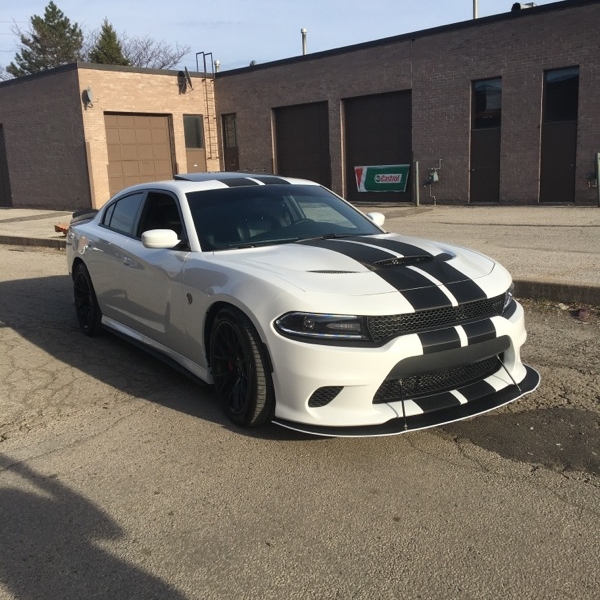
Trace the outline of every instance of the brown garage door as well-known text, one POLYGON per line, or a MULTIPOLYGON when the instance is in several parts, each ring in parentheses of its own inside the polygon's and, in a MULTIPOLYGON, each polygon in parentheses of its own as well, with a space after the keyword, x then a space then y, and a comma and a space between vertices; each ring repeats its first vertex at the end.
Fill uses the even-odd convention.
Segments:
POLYGON ((169 116, 114 113, 105 113, 105 123, 109 165, 108 163, 109 185, 111 195, 130 185, 164 179, 172 179, 174 172, 169 116))
POLYGON ((275 109, 277 156, 277 172, 282 175, 310 179, 328 187, 331 187, 331 174, 329 148, 329 137, 328 106, 327 102, 314 103, 284 107, 275 109))
POLYGON ((354 170, 354 166, 412 164, 412 135, 411 90, 397 92, 351 98, 345 100, 346 156, 346 198, 352 201, 387 202, 412 201, 411 183, 413 177, 409 174, 409 184, 405 193, 393 192, 380 193, 374 192, 358 192, 354 170))

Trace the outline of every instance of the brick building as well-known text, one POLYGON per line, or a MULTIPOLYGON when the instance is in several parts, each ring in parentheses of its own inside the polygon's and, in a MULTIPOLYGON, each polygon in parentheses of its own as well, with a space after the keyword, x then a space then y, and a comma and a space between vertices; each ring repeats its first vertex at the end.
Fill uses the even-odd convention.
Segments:
POLYGON ((101 206, 114 193, 127 185, 171 177, 175 172, 219 170, 214 100, 214 76, 194 73, 187 80, 185 72, 154 70, 77 63, 0 83, 0 206, 70 209, 101 206))
POLYGON ((515 11, 489 17, 219 74, 216 81, 217 108, 225 127, 235 119, 240 170, 267 170, 317 179, 351 200, 396 201, 411 200, 413 192, 374 194, 357 192, 354 166, 420 162, 420 182, 427 178, 431 168, 438 168, 439 182, 421 189, 421 202, 432 201, 430 194, 445 203, 488 202, 506 204, 567 203, 598 204, 597 190, 591 187, 596 176, 596 155, 600 150, 600 3, 596 0, 574 0, 515 11))
POLYGON ((181 73, 83 64, 70 65, 41 74, 0 83, 0 205, 64 208, 102 205, 111 193, 130 183, 170 176, 177 172, 218 169, 272 172, 315 179, 354 201, 401 202, 414 201, 416 162, 421 202, 526 204, 549 203, 597 205, 597 163, 600 150, 600 86, 600 0, 570 0, 511 12, 498 15, 333 50, 210 75, 193 73, 191 89, 181 73), (407 192, 367 193, 357 191, 354 167, 407 163, 411 168, 407 192), (431 185, 422 186, 430 175, 439 179, 431 185))

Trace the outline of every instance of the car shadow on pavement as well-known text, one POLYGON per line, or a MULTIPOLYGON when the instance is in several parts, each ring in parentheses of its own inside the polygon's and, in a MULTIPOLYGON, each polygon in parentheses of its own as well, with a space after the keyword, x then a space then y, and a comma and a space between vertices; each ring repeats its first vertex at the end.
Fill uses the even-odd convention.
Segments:
MULTIPOLYGON (((243 429, 230 422, 218 405, 212 387, 184 374, 132 344, 109 332, 94 338, 86 337, 79 329, 76 318, 70 277, 65 275, 0 282, 0 329, 8 327, 55 359, 72 367, 110 388, 121 391, 133 398, 141 398, 216 424, 242 435, 267 439, 298 440, 319 439, 270 424, 256 429, 243 429)), ((99 394, 94 398, 89 394, 71 401, 102 405, 107 396, 115 397, 119 394, 99 394)), ((36 368, 22 365, 23 373, 19 377, 36 377, 36 368)), ((71 381, 66 381, 64 393, 65 403, 69 398, 71 381)))
POLYGON ((80 600, 86 598, 153 598, 165 600, 184 600, 185 596, 160 579, 118 558, 99 547, 97 541, 118 539, 124 536, 123 531, 107 514, 88 500, 51 476, 44 476, 22 463, 13 463, 0 453, 0 529, 2 536, 0 547, 0 582, 9 595, 19 600, 46 598, 60 598, 64 600, 80 600))
POLYGON ((472 421, 464 421, 444 426, 441 430, 455 440, 466 438, 474 444, 509 459, 534 465, 540 465, 559 472, 570 471, 600 475, 600 448, 597 443, 600 436, 600 419, 597 414, 578 408, 550 407, 526 411, 513 411, 506 409, 492 414, 484 415, 472 421))

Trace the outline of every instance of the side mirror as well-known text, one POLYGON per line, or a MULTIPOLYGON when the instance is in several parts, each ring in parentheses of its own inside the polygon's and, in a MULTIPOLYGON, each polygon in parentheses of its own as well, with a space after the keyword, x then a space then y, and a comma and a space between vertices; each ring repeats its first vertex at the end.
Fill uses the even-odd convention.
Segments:
POLYGON ((152 249, 171 249, 178 245, 181 241, 173 230, 169 229, 153 229, 142 233, 141 240, 144 247, 152 249))
POLYGON ((385 215, 381 213, 377 212, 371 212, 366 215, 374 224, 375 224, 380 227, 382 227, 385 221, 385 215))

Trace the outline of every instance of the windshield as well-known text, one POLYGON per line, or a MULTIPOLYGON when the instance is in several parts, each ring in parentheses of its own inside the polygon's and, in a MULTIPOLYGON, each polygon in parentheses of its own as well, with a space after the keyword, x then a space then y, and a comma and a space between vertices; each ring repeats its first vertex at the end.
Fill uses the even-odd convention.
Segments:
POLYGON ((324 188, 310 185, 270 184, 191 192, 187 194, 188 201, 200 242, 203 250, 220 250, 286 243, 313 238, 334 237, 347 237, 382 233, 370 220, 324 188))

